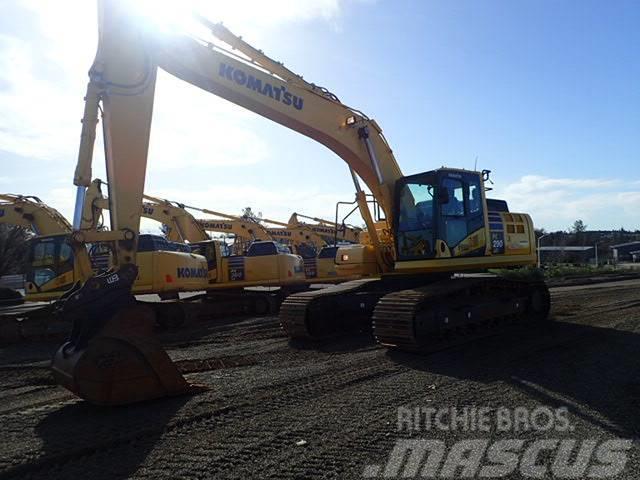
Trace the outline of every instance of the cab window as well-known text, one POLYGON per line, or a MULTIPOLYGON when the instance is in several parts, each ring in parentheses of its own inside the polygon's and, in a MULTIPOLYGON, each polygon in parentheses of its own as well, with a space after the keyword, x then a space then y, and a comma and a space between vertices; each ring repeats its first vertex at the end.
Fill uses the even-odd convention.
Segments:
POLYGON ((334 247, 325 247, 321 249, 318 255, 318 258, 330 258, 335 259, 337 253, 338 247, 336 246, 332 246, 334 247))
POLYGON ((55 242, 49 241, 47 242, 40 242, 36 244, 33 250, 32 265, 34 266, 51 265, 55 264, 55 249, 56 245, 55 242))
POLYGON ((65 242, 60 245, 60 252, 59 257, 61 262, 66 262, 72 259, 73 253, 73 251, 70 245, 65 242))
POLYGON ((260 256, 273 255, 277 254, 276 245, 272 242, 255 242, 248 248, 247 256, 253 257, 254 256, 260 256))
POLYGON ((469 214, 474 215, 481 213, 481 192, 479 183, 478 179, 469 183, 469 214))
POLYGON ((398 254, 401 259, 423 258, 433 256, 435 227, 434 220, 435 203, 434 196, 435 190, 433 185, 427 182, 406 183, 400 192, 399 202, 398 229, 398 254))
POLYGON ((449 178, 445 178, 442 182, 443 190, 446 190, 448 198, 447 202, 441 204, 441 212, 443 216, 452 216, 461 217, 465 215, 464 202, 464 191, 463 184, 460 180, 449 178))

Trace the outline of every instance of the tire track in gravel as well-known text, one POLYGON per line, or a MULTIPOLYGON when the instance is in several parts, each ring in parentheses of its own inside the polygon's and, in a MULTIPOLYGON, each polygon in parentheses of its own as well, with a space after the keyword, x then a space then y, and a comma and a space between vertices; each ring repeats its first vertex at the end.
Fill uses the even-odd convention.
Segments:
MULTIPOLYGON (((65 476, 79 474, 100 478, 100 467, 111 477, 192 478, 198 477, 243 478, 254 476, 274 478, 344 478, 361 475, 364 463, 384 458, 398 435, 390 424, 399 405, 451 405, 452 400, 464 404, 503 405, 506 400, 562 405, 562 398, 549 398, 522 386, 511 374, 518 373, 530 384, 538 375, 526 375, 541 361, 561 367, 589 358, 589 352, 610 346, 601 339, 598 327, 638 330, 638 321, 616 319, 615 312, 625 304, 632 313, 637 306, 626 300, 615 305, 590 298, 594 292, 587 295, 566 294, 559 296, 559 311, 576 302, 579 324, 563 324, 551 331, 532 335, 518 331, 509 332, 506 338, 490 338, 487 345, 458 347, 428 356, 390 354, 380 348, 368 346, 349 353, 311 350, 291 351, 285 339, 268 346, 269 350, 249 356, 236 355, 237 365, 225 364, 225 356, 202 355, 199 348, 210 346, 212 351, 236 348, 241 351, 260 344, 260 333, 271 335, 277 330, 267 326, 248 341, 241 328, 216 338, 217 331, 209 331, 195 343, 174 344, 171 348, 191 350, 201 356, 202 360, 184 358, 183 362, 203 362, 204 368, 187 368, 197 379, 224 370, 226 376, 213 381, 213 385, 250 380, 265 375, 265 380, 242 388, 229 386, 221 396, 213 392, 178 403, 175 413, 165 406, 174 399, 135 408, 128 413, 106 414, 102 421, 92 417, 86 428, 100 430, 105 422, 116 421, 118 431, 107 430, 96 436, 81 432, 73 441, 43 455, 27 442, 9 452, 11 465, 3 476, 29 475, 33 478, 45 477, 52 472, 65 476), (172 413, 166 423, 154 423, 135 418, 146 409, 172 413), (122 458, 135 450, 145 453, 136 465, 114 466, 113 458, 122 458), (295 447, 295 441, 309 438, 309 446, 295 447), (501 352, 501 343, 514 342, 501 352), (215 337, 215 345, 208 341, 207 336, 215 337), (291 364, 276 365, 287 358, 291 364), (121 417, 135 420, 127 425, 121 417), (224 345, 237 340, 237 345, 224 345)), ((58 407, 28 415, 12 412, 0 419, 22 417, 11 428, 22 429, 21 435, 30 435, 28 423, 33 432, 58 407)), ((75 418, 86 418, 99 412, 81 403, 62 407, 74 413, 57 426, 62 427, 75 418)), ((609 335, 608 340, 616 341, 617 337, 609 335)))

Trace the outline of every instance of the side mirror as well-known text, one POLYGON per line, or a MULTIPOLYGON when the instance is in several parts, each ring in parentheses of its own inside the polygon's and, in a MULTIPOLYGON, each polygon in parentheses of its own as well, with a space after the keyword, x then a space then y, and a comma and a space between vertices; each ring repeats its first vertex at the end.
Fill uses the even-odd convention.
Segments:
POLYGON ((449 203, 450 200, 448 188, 441 186, 438 192, 438 202, 442 205, 449 203))

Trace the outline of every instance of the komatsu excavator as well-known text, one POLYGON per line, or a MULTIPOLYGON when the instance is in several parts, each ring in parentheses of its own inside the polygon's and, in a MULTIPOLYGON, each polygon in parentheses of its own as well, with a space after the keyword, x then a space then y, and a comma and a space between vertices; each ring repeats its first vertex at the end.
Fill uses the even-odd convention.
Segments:
POLYGON ((0 194, 0 223, 27 228, 37 235, 47 235, 61 233, 67 233, 71 231, 71 226, 65 218, 58 211, 42 202, 38 197, 9 194, 0 194))
POLYGON ((359 243, 362 229, 354 226, 334 222, 315 217, 312 217, 295 212, 290 217, 288 223, 288 227, 305 227, 310 229, 317 234, 328 244, 337 244, 338 242, 359 243))
MULTIPOLYGON (((232 256, 226 251, 226 245, 216 240, 211 240, 202 224, 180 203, 143 194, 142 217, 154 220, 164 225, 167 241, 179 244, 188 243, 189 249, 205 258, 207 263, 207 275, 187 275, 184 269, 184 276, 202 279, 194 290, 220 291, 231 289, 239 290, 245 287, 268 286, 282 287, 304 284, 301 258, 286 252, 276 252, 272 255, 262 254, 253 256, 251 249, 244 255, 232 256)), ((98 216, 102 215, 102 211, 108 209, 109 202, 95 186, 105 182, 95 179, 85 193, 83 220, 82 224, 96 228, 98 216)), ((269 240, 257 231, 257 238, 269 240)), ((158 268, 144 268, 150 274, 158 268)), ((169 277, 165 274, 160 276, 160 281, 169 277)), ((141 272, 143 266, 139 264, 141 272)))
POLYGON ((246 252, 252 242, 259 241, 272 241, 273 239, 259 222, 247 217, 231 215, 208 209, 190 206, 187 208, 209 215, 213 215, 218 218, 201 218, 196 221, 202 226, 205 231, 233 235, 234 239, 232 248, 235 254, 242 254, 246 252))
MULTIPOLYGON (((56 299, 82 278, 81 263, 74 261, 74 252, 70 243, 71 226, 61 214, 41 202, 32 205, 33 219, 33 227, 40 235, 32 240, 29 259, 26 269, 26 300, 37 301, 56 299)), ((172 294, 183 291, 196 291, 206 289, 208 285, 206 275, 194 276, 179 275, 180 271, 207 271, 207 260, 200 256, 163 249, 142 248, 137 258, 139 273, 133 286, 133 292, 137 294, 157 293, 161 295, 172 294)), ((102 209, 108 208, 108 200, 101 195, 100 180, 94 180, 87 190, 79 229, 82 233, 102 230, 100 223, 102 209)), ((178 225, 174 217, 146 202, 143 205, 143 216, 147 217, 168 225, 178 225)), ((89 255, 91 270, 100 270, 100 266, 108 268, 108 256, 89 255), (105 259, 102 263, 98 259, 105 259)))
POLYGON ((378 124, 358 110, 346 106, 331 92, 307 81, 229 32, 224 26, 199 18, 215 37, 239 52, 241 56, 209 40, 152 28, 143 15, 131 11, 131 3, 124 0, 100 0, 99 5, 99 44, 86 95, 79 155, 74 181, 77 191, 73 239, 76 256, 86 256, 85 242, 110 241, 113 245, 115 270, 94 277, 86 259, 85 282, 60 301, 60 310, 75 319, 73 335, 55 354, 51 367, 58 382, 81 397, 96 403, 118 404, 190 392, 190 388, 162 348, 150 337, 153 312, 135 303, 130 290, 137 274, 136 259, 140 213, 144 185, 157 67, 181 79, 309 137, 328 147, 349 165, 357 194, 357 198, 382 275, 316 291, 291 295, 285 300, 279 317, 291 338, 320 338, 341 328, 349 316, 372 317, 374 335, 382 344, 411 349, 426 347, 432 342, 474 326, 483 327, 506 317, 546 318, 549 307, 549 295, 544 283, 513 282, 493 277, 457 277, 454 273, 535 264, 536 258, 533 225, 529 215, 493 209, 486 198, 484 184, 489 174, 445 167, 404 177, 378 124), (91 160, 100 106, 103 112, 112 232, 79 232, 84 193, 91 180, 91 160), (365 183, 383 211, 390 237, 379 236, 359 179, 365 183))
POLYGON ((375 276, 380 273, 373 245, 369 241, 368 233, 359 228, 314 217, 310 217, 297 213, 292 213, 288 223, 289 229, 295 229, 313 232, 314 237, 326 243, 318 251, 314 258, 305 259, 305 270, 316 271, 320 281, 332 278, 337 280, 352 279, 375 276), (304 218, 314 223, 304 222, 299 219, 304 218))
MULTIPOLYGON (((327 238, 314 230, 312 226, 296 221, 294 225, 291 220, 287 223, 277 221, 269 219, 262 219, 266 225, 250 218, 234 216, 211 210, 188 206, 188 208, 219 217, 214 219, 210 218, 204 218, 198 219, 198 223, 206 230, 212 232, 231 234, 235 237, 233 247, 236 253, 241 254, 246 251, 249 255, 260 247, 264 251, 263 255, 275 254, 279 251, 271 247, 267 249, 255 241, 270 242, 274 241, 292 248, 295 253, 303 258, 305 276, 307 280, 320 284, 329 283, 337 283, 357 278, 364 275, 364 272, 375 272, 375 266, 358 264, 356 258, 363 258, 353 254, 351 262, 344 262, 345 266, 340 272, 335 260, 338 248, 327 244, 327 238)), ((353 234, 340 231, 339 236, 340 240, 344 237, 355 238, 353 234)), ((327 227, 323 226, 323 233, 327 233, 327 227)))

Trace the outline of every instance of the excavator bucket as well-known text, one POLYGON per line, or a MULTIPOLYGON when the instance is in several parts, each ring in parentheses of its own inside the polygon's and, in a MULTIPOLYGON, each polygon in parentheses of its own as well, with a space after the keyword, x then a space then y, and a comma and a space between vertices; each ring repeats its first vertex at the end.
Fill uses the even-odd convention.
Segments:
POLYGON ((57 383, 89 402, 100 405, 121 405, 169 396, 194 393, 203 389, 189 384, 183 377, 162 347, 154 337, 155 314, 151 308, 136 303, 126 287, 127 281, 114 287, 122 277, 132 275, 121 270, 117 274, 109 273, 94 277, 64 300, 61 308, 64 314, 74 316, 74 324, 70 339, 57 350, 52 361, 52 371, 57 383), (97 294, 103 285, 110 285, 101 295, 97 294), (112 284, 105 282, 110 277, 112 284))

